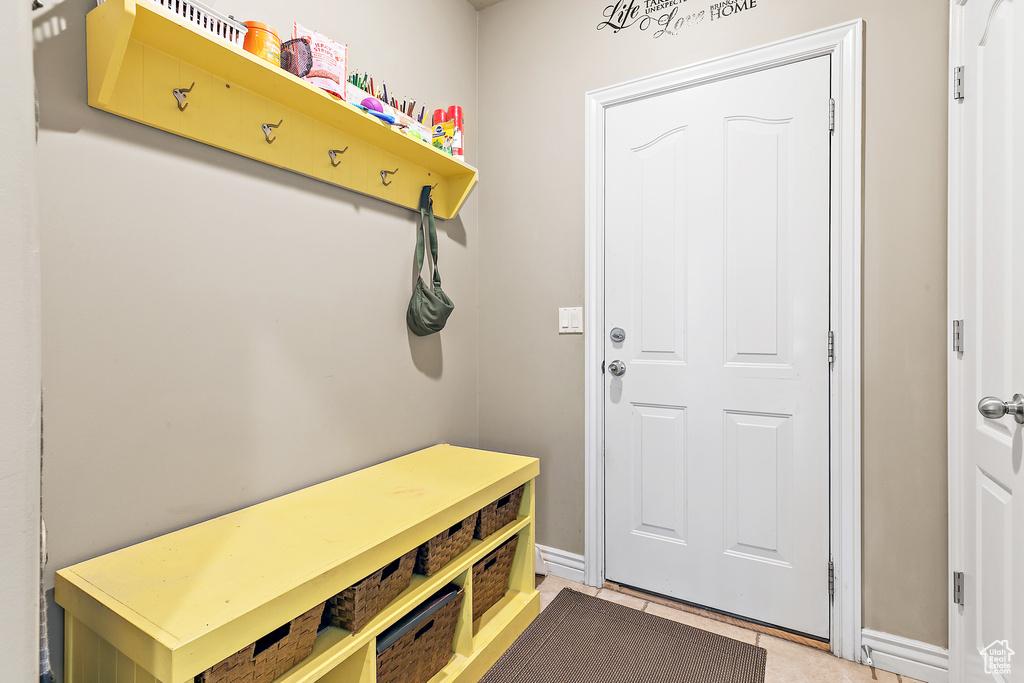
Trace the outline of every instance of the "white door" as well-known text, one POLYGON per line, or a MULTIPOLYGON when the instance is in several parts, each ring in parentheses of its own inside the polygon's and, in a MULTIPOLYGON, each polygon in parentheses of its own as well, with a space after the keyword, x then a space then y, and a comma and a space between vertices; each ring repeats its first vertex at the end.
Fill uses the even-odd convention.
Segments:
POLYGON ((956 9, 961 45, 953 45, 964 65, 964 101, 954 104, 953 187, 953 236, 959 235, 959 255, 954 243, 954 262, 959 262, 960 288, 950 294, 963 322, 963 351, 952 360, 954 440, 953 499, 954 554, 952 571, 963 571, 962 606, 955 606, 951 617, 953 681, 1024 681, 1024 474, 1022 470, 1022 426, 1011 415, 999 416, 1015 394, 1024 394, 1024 152, 1024 7, 1019 0, 970 0, 956 9), (987 405, 991 419, 982 416, 979 402, 988 396, 1000 399, 987 405))
POLYGON ((821 57, 610 107, 606 121, 605 361, 606 575, 609 580, 822 638, 829 638, 829 455, 830 57, 821 57), (621 343, 611 339, 615 327, 625 332, 621 343))

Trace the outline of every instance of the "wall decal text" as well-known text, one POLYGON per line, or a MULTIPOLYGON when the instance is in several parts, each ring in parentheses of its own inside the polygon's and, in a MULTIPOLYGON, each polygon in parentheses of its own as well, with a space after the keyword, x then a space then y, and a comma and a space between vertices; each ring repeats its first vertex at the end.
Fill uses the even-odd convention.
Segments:
POLYGON ((689 0, 617 0, 612 4, 606 5, 603 10, 603 20, 597 26, 597 30, 611 29, 611 33, 618 33, 625 30, 633 30, 643 32, 649 31, 653 38, 657 39, 667 36, 677 36, 686 29, 707 22, 713 22, 734 16, 758 8, 758 0, 716 0, 704 9, 687 11, 686 7, 689 0))

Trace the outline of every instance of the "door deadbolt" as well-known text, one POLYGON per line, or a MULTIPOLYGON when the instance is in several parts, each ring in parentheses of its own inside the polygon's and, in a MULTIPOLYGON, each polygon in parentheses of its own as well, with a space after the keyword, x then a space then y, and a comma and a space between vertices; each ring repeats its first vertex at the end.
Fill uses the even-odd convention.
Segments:
POLYGON ((617 343, 621 343, 625 340, 626 336, 625 332, 622 328, 616 327, 611 330, 610 334, 610 338, 612 342, 617 343))

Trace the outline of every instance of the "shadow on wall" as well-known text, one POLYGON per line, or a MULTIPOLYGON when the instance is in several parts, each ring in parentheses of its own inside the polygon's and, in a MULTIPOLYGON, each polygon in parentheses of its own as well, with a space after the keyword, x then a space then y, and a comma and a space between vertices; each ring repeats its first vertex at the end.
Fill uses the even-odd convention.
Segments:
MULTIPOLYGON (((443 372, 443 347, 440 333, 431 334, 426 336, 419 336, 406 327, 411 356, 416 368, 425 375, 433 379, 441 379, 443 372)), ((467 241, 465 228, 461 218, 457 216, 449 221, 441 223, 447 225, 447 233, 450 239, 465 247, 467 241)), ((411 269, 410 290, 414 289, 419 277, 423 277, 425 283, 429 283, 431 279, 431 268, 429 255, 425 254, 424 271, 418 273, 416 269, 416 257, 413 253, 411 260, 411 269)), ((421 222, 417 222, 417 230, 425 230, 421 222)), ((442 260, 439 250, 438 255, 438 264, 442 260)), ((459 302, 453 302, 457 308, 459 302)))

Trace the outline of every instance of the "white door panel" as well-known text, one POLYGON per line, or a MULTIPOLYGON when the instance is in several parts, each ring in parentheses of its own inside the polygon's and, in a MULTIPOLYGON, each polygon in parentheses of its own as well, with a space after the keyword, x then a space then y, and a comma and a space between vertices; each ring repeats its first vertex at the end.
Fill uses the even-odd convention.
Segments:
POLYGON ((964 606, 953 613, 953 646, 960 661, 952 674, 966 681, 1024 681, 1024 565, 1024 504, 1020 493, 1024 480, 1021 464, 1021 426, 1010 417, 986 420, 976 407, 981 398, 992 395, 1006 401, 1024 389, 1024 295, 1020 293, 1020 278, 1024 271, 1024 63, 1024 8, 1009 0, 971 0, 959 11, 963 22, 962 47, 967 85, 963 102, 956 105, 962 144, 958 152, 963 165, 960 225, 961 289, 959 293, 965 348, 953 371, 960 374, 960 394, 953 396, 961 441, 957 449, 961 455, 957 471, 962 499, 953 504, 963 536, 962 557, 954 557, 954 570, 964 571, 964 606), (1009 662, 1016 673, 986 671, 987 647, 1003 648, 1003 641, 1019 654, 1009 662))
POLYGON ((608 326, 626 329, 626 341, 606 343, 606 361, 621 360, 627 369, 622 378, 606 374, 606 572, 608 579, 824 638, 829 637, 828 562, 829 496, 829 372, 826 350, 829 321, 829 202, 830 136, 828 130, 830 59, 823 57, 612 107, 607 112, 605 319, 608 326))

